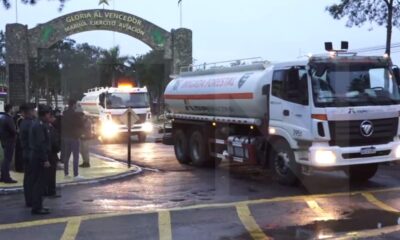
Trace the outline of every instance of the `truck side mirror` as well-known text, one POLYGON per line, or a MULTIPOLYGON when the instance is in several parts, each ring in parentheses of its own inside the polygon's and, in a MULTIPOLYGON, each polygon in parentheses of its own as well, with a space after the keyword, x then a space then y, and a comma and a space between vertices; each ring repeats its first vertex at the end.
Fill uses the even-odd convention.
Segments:
POLYGON ((265 84, 262 88, 262 95, 269 95, 270 91, 270 86, 268 83, 266 86, 265 84))
POLYGON ((394 66, 392 69, 393 73, 395 79, 399 86, 400 84, 400 68, 398 66, 394 66))
POLYGON ((105 94, 103 92, 101 95, 100 93, 99 100, 99 105, 103 107, 104 109, 105 107, 104 102, 105 98, 105 94))

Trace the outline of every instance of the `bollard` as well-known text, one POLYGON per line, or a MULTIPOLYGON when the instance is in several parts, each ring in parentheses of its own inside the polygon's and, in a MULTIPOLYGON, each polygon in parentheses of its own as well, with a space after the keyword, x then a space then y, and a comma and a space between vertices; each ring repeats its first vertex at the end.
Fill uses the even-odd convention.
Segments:
POLYGON ((128 118, 128 122, 127 120, 128 126, 128 168, 131 168, 131 149, 132 141, 131 136, 132 120, 132 109, 130 108, 129 107, 127 116, 128 118))

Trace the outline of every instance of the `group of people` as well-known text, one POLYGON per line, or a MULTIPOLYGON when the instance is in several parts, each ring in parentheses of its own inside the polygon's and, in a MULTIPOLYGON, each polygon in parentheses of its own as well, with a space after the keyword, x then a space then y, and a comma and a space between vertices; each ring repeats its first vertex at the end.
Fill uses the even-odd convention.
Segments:
POLYGON ((8 103, 4 109, 4 113, 0 113, 0 139, 3 150, 3 160, 1 168, 0 182, 11 184, 18 183, 10 176, 10 167, 15 154, 15 170, 24 173, 24 178, 23 183, 26 206, 30 208, 32 213, 41 215, 50 213, 49 209, 43 207, 43 197, 56 198, 60 197, 56 191, 56 176, 57 166, 63 164, 64 175, 67 180, 72 178, 69 174, 69 161, 72 153, 73 157, 73 176, 75 180, 80 180, 84 178, 79 175, 79 154, 82 153, 83 163, 80 167, 90 167, 88 143, 91 138, 91 129, 90 120, 85 118, 83 113, 75 100, 70 100, 67 109, 62 113, 47 106, 43 105, 36 106, 32 104, 22 104, 19 108, 18 114, 13 114, 14 107, 8 103))

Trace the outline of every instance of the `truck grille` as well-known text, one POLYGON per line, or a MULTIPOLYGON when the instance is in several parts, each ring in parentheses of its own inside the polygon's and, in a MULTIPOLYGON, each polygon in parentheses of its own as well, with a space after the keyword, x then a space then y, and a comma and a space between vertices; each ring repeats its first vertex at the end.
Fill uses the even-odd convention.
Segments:
MULTIPOLYGON (((114 116, 113 119, 114 122, 121 125, 125 125, 125 124, 127 121, 126 116, 118 116, 120 117, 114 116)), ((147 114, 138 114, 139 120, 133 124, 144 124, 142 123, 146 122, 147 114)))
POLYGON ((374 127, 374 132, 370 137, 366 137, 361 134, 360 126, 363 120, 351 121, 329 121, 329 127, 331 138, 330 145, 333 146, 347 147, 350 146, 363 146, 385 144, 390 143, 397 134, 398 126, 398 118, 391 118, 389 119, 384 119, 370 120, 374 127))
POLYGON ((147 114, 138 114, 139 120, 134 124, 141 124, 146 122, 146 120, 147 114))

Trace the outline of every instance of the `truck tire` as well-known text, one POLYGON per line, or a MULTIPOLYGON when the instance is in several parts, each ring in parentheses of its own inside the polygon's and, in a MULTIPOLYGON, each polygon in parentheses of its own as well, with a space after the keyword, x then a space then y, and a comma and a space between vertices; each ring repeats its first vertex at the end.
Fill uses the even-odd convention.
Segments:
POLYGON ((350 166, 348 171, 347 174, 349 177, 351 183, 362 183, 366 182, 373 177, 374 177, 378 170, 378 164, 369 164, 367 165, 358 165, 350 166))
POLYGON ((139 133, 138 135, 138 139, 139 143, 145 143, 147 138, 147 137, 146 133, 139 133))
POLYGON ((270 162, 272 171, 274 177, 280 184, 285 185, 291 186, 296 185, 299 181, 298 177, 301 173, 299 164, 296 163, 293 151, 290 147, 288 143, 284 140, 280 139, 274 142, 273 142, 271 151, 269 155, 270 162))
POLYGON ((192 161, 193 165, 194 165, 198 167, 209 167, 215 162, 210 159, 208 145, 207 141, 202 132, 202 131, 198 130, 194 130, 191 135, 189 142, 189 150, 190 158, 192 161))
POLYGON ((174 149, 175 155, 179 163, 184 164, 189 164, 190 162, 189 150, 188 141, 187 137, 184 131, 180 129, 179 129, 174 132, 174 149))

